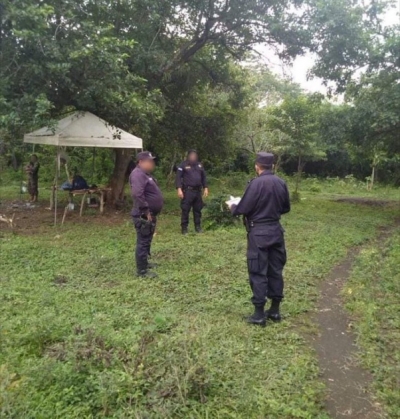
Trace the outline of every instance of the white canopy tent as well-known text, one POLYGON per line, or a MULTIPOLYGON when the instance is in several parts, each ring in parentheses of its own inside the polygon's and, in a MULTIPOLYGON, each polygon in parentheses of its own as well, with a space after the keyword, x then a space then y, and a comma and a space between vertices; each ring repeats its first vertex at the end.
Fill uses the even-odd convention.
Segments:
POLYGON ((46 145, 52 145, 57 147, 57 161, 55 189, 55 210, 54 219, 56 225, 57 219, 57 181, 59 176, 60 166, 60 147, 79 147, 106 148, 143 149, 143 143, 142 139, 109 124, 103 120, 91 113, 78 111, 73 113, 62 119, 52 127, 44 127, 40 129, 24 135, 24 143, 28 143, 46 145))
POLYGON ((53 127, 45 127, 28 134, 24 134, 24 142, 29 143, 46 145, 80 147, 122 148, 142 149, 143 145, 142 139, 109 124, 93 114, 89 112, 74 112, 74 113, 62 119, 53 127))

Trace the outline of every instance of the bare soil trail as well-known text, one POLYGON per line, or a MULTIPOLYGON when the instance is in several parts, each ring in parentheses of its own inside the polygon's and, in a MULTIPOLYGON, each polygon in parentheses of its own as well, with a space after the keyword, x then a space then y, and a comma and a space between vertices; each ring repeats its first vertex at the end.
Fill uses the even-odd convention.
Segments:
MULTIPOLYGON (((355 336, 352 330, 352 322, 344 308, 341 292, 344 284, 349 278, 353 263, 361 248, 352 248, 342 262, 334 267, 329 276, 320 286, 320 297, 317 312, 313 316, 313 320, 318 327, 319 331, 318 335, 313 337, 313 344, 318 356, 323 379, 327 388, 327 397, 325 401, 325 407, 330 416, 335 419, 349 418, 356 419, 375 419, 386 418, 379 405, 373 398, 370 392, 372 376, 360 366, 357 360, 357 350, 355 336)), ((391 234, 393 226, 380 228, 379 240, 383 243, 391 234)))

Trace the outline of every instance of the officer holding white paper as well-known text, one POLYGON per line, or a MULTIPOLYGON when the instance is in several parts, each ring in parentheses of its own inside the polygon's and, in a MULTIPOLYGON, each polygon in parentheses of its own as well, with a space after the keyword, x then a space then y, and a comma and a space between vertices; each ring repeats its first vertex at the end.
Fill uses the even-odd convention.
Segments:
POLYGON ((233 215, 245 215, 248 243, 247 258, 250 286, 253 293, 252 299, 255 309, 254 314, 246 319, 248 323, 265 326, 266 320, 281 321, 280 304, 283 297, 283 290, 284 286, 282 273, 286 262, 286 253, 284 237, 284 231, 280 223, 281 215, 290 212, 290 202, 287 184, 273 173, 274 156, 270 153, 260 152, 256 157, 255 168, 258 176, 249 183, 243 196, 239 203, 233 196, 227 203, 233 215), (271 301, 270 309, 264 311, 267 296, 271 301))

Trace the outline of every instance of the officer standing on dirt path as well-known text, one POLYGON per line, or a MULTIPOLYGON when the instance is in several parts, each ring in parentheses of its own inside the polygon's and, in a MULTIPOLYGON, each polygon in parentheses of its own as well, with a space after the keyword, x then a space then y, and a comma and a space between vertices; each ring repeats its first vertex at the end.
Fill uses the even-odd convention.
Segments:
POLYGON ((272 172, 274 157, 271 153, 259 152, 256 157, 255 167, 258 177, 251 181, 238 205, 231 205, 230 209, 233 215, 244 215, 246 224, 248 245, 247 252, 247 260, 250 284, 253 294, 252 299, 255 309, 254 314, 246 319, 248 323, 265 326, 267 318, 277 322, 281 320, 279 308, 283 295, 284 282, 282 274, 286 259, 286 252, 284 238, 284 231, 279 221, 282 214, 288 213, 290 209, 290 203, 288 189, 286 183, 272 172), (264 312, 267 296, 271 301, 271 307, 264 312))
POLYGON ((190 211, 193 207, 193 214, 194 218, 195 230, 198 234, 202 232, 201 225, 201 213, 203 206, 202 194, 206 198, 209 193, 207 184, 206 175, 203 165, 199 162, 197 150, 190 150, 187 155, 187 159, 177 168, 176 177, 176 187, 178 192, 178 196, 181 200, 181 224, 182 234, 186 235, 188 232, 189 217, 190 211))
POLYGON ((129 180, 133 199, 133 208, 131 213, 137 234, 137 239, 135 255, 137 270, 137 275, 141 277, 155 277, 158 275, 148 270, 156 266, 149 263, 148 259, 150 254, 151 243, 154 235, 157 219, 157 215, 161 212, 163 205, 163 197, 155 179, 151 175, 155 168, 154 156, 149 151, 144 151, 137 154, 137 167, 131 172, 129 180))

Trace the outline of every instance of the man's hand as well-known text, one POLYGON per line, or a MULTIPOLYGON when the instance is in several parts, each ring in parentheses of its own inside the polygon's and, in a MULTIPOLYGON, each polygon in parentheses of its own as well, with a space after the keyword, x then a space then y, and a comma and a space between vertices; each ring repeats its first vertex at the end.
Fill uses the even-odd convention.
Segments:
POLYGON ((182 199, 184 198, 184 194, 181 188, 178 188, 177 190, 178 196, 181 200, 182 199))
POLYGON ((147 215, 147 220, 150 222, 154 221, 153 220, 151 213, 149 212, 147 215))
POLYGON ((204 198, 207 198, 209 194, 209 190, 208 188, 204 188, 203 195, 204 198))

